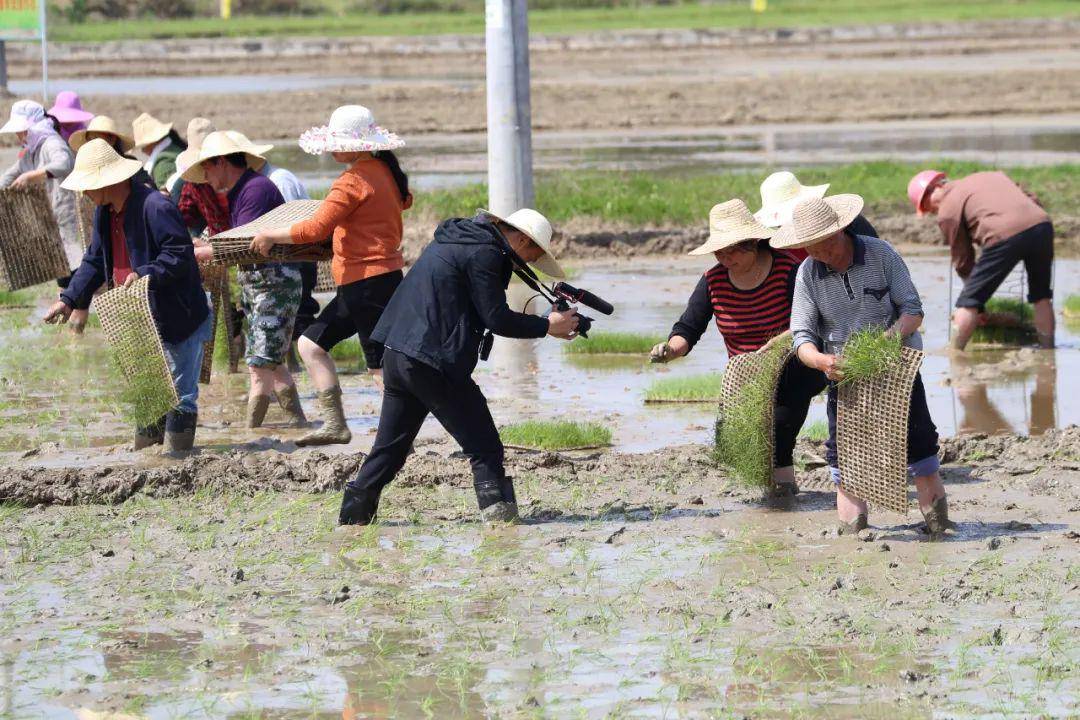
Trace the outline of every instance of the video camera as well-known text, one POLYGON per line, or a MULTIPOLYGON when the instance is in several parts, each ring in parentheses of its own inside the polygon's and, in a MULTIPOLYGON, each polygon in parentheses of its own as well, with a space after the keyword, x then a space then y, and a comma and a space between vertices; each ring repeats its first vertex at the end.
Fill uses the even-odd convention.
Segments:
MULTIPOLYGON (((611 315, 615 309, 612 305, 589 291, 577 288, 564 282, 557 282, 549 289, 554 298, 553 304, 558 311, 568 311, 570 303, 582 304, 605 315, 611 315)), ((578 335, 588 338, 587 334, 591 327, 594 319, 579 313, 578 335)))

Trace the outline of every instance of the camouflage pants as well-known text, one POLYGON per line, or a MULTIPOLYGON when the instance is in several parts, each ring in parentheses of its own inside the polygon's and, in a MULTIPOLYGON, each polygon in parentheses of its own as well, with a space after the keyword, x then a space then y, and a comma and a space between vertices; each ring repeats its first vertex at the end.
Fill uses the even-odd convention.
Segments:
POLYGON ((237 273, 242 292, 242 305, 248 323, 245 333, 247 365, 255 367, 274 367, 284 362, 291 343, 294 325, 302 293, 301 275, 298 269, 284 264, 273 263, 259 266, 257 270, 242 270, 237 273))

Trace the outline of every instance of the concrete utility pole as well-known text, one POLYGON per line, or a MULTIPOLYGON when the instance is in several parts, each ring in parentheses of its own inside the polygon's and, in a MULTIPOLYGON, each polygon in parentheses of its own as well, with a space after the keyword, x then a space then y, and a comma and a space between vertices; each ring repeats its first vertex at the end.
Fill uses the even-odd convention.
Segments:
POLYGON ((486 0, 487 135, 488 159, 489 210, 503 216, 523 207, 531 207, 534 203, 532 163, 530 83, 526 0, 486 0))

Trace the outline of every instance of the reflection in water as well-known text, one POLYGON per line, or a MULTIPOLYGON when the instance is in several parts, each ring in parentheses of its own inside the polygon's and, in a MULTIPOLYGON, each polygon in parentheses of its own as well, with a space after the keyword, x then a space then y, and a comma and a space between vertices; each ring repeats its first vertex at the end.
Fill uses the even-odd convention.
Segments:
POLYGON ((1000 352, 992 352, 992 362, 980 362, 980 356, 957 356, 952 359, 952 374, 954 394, 963 411, 958 421, 957 432, 964 433, 1000 434, 1017 431, 1033 436, 1040 435, 1057 427, 1057 376, 1056 351, 1025 350, 1005 353, 999 361, 1000 352), (1007 388, 1018 390, 1025 401, 1023 423, 1018 416, 1012 422, 992 398, 990 389, 1007 388))

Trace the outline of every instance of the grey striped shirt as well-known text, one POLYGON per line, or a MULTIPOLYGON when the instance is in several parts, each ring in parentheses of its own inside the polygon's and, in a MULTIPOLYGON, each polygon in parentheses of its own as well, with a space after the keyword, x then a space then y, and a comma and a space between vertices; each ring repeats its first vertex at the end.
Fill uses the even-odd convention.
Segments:
MULTIPOLYGON (((903 314, 923 316, 921 301, 905 262, 890 244, 880 239, 864 236, 853 236, 854 252, 852 264, 844 273, 833 271, 826 264, 811 258, 801 264, 796 279, 790 327, 794 337, 793 344, 796 349, 803 344, 812 343, 821 351, 832 354, 839 353, 850 334, 861 329, 874 326, 888 328, 903 314)), ((917 332, 905 339, 905 346, 922 349, 921 335, 917 332)))

